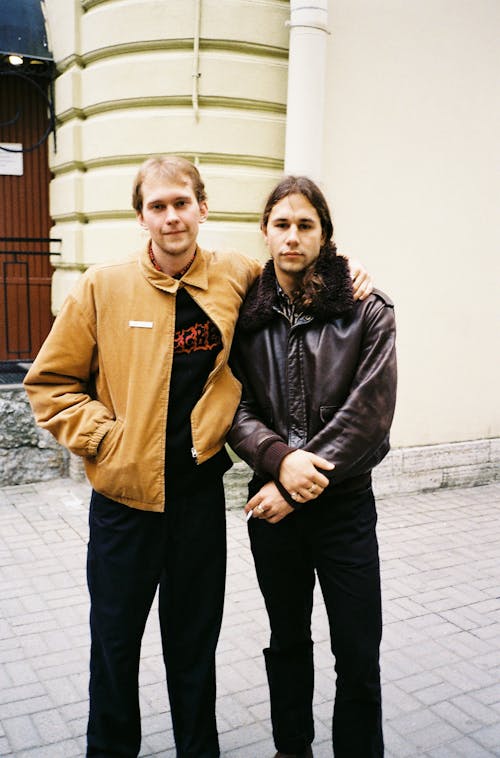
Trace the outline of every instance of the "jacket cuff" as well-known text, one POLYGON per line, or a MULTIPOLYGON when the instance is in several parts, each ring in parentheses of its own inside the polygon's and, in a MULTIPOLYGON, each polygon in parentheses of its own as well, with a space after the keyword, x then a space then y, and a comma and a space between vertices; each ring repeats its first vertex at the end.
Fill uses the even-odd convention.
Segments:
POLYGON ((292 506, 296 510, 302 507, 303 503, 299 503, 294 500, 291 496, 289 492, 283 487, 279 481, 275 480, 275 484, 283 498, 285 499, 288 504, 292 506))
POLYGON ((256 466, 259 471, 270 475, 275 481, 279 481, 279 472, 282 460, 290 453, 297 449, 290 447, 279 438, 274 437, 267 440, 261 445, 257 453, 256 466))
POLYGON ((97 456, 98 448, 102 441, 113 425, 114 421, 110 420, 100 424, 100 425, 94 432, 88 441, 86 453, 86 457, 92 458, 97 456))

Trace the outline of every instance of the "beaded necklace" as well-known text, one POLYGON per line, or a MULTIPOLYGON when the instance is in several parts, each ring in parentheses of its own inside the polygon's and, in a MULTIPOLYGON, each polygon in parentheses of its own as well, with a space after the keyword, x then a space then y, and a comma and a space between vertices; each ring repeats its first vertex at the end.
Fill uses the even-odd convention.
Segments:
MULTIPOLYGON (((191 266, 193 262, 196 255, 196 248, 192 257, 187 264, 182 270, 173 275, 173 278, 180 279, 188 270, 191 266)), ((152 243, 150 241, 149 248, 149 256, 152 263, 154 267, 157 271, 162 271, 161 267, 158 264, 154 255, 152 247, 152 243)))

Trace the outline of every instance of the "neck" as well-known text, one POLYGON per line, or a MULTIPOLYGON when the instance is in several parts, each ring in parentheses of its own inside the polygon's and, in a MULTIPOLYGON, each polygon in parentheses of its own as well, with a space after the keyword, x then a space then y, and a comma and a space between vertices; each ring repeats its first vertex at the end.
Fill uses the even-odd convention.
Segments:
POLYGON ((285 274, 281 271, 276 271, 276 266, 275 271, 276 278, 281 288, 290 300, 293 300, 296 295, 302 288, 302 283, 303 279, 302 275, 293 276, 285 274))
POLYGON ((149 251, 151 260, 156 269, 161 271, 169 276, 174 277, 181 275, 188 270, 194 259, 196 252, 196 246, 191 250, 186 251, 186 253, 178 256, 171 255, 160 249, 152 242, 150 245, 149 251))

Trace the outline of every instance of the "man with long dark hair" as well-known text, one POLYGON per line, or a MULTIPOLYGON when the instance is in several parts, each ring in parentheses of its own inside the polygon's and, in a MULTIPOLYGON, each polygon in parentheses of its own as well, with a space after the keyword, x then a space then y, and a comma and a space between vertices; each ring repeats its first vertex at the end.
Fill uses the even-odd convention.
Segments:
POLYGON ((271 640, 264 652, 270 690, 272 726, 278 758, 306 758, 312 755, 314 728, 312 707, 314 675, 311 617, 315 576, 320 583, 329 620, 337 680, 333 722, 333 747, 336 758, 378 758, 383 755, 379 653, 382 626, 379 563, 376 533, 376 512, 371 483, 371 470, 387 454, 396 391, 395 324, 392 302, 378 290, 362 302, 354 300, 348 267, 333 243, 333 227, 327 203, 318 186, 305 177, 287 177, 270 193, 261 225, 272 258, 251 289, 239 315, 235 352, 235 368, 243 386, 243 396, 228 439, 233 448, 254 470, 245 511, 250 515, 249 532, 258 579, 270 620, 271 640))

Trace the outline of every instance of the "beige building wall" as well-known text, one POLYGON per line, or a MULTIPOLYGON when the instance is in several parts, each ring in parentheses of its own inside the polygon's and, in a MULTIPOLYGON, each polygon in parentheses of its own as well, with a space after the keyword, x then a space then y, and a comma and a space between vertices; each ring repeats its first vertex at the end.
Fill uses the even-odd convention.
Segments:
POLYGON ((45 0, 51 46, 59 73, 54 87, 57 124, 56 143, 51 145, 51 212, 55 225, 52 236, 63 238, 53 286, 53 308, 55 312, 82 269, 91 264, 128 255, 143 241, 131 207, 131 184, 138 165, 148 156, 160 153, 181 154, 197 163, 206 181, 211 216, 199 239, 204 246, 240 249, 254 255, 264 255, 257 224, 264 197, 282 171, 285 121, 288 47, 288 3, 278 0, 188 0, 182 3, 165 0, 45 0))
POLYGON ((324 183, 333 209, 336 237, 340 249, 360 258, 374 275, 378 286, 388 292, 396 302, 400 378, 398 403, 392 438, 395 447, 491 438, 500 436, 499 303, 500 226, 498 222, 500 191, 499 163, 500 101, 498 95, 500 4, 495 0, 420 0, 417 4, 392 0, 330 0, 329 5, 329 56, 327 86, 324 183))

